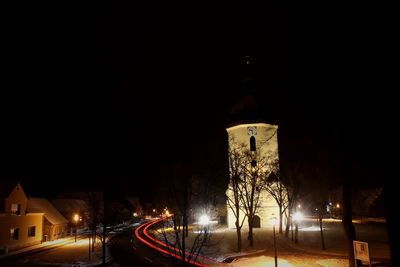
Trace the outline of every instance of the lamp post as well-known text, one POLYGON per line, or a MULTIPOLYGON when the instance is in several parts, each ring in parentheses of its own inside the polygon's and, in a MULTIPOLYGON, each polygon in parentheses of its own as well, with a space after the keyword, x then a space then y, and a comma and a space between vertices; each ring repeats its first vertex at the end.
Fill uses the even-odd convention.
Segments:
POLYGON ((74 218, 75 224, 75 243, 77 240, 77 224, 79 219, 79 215, 77 214, 75 214, 73 220, 74 218))
POLYGON ((272 218, 273 228, 273 232, 274 248, 274 253, 275 267, 278 267, 277 256, 276 243, 276 239, 275 226, 277 222, 277 218, 275 217, 272 218))

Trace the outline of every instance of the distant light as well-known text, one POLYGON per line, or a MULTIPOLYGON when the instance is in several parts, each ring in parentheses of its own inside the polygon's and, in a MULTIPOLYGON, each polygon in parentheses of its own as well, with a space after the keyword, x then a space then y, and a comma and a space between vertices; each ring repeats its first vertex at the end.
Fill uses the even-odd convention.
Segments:
POLYGON ((318 211, 318 208, 315 208, 315 211, 318 211))
POLYGON ((204 214, 200 216, 199 220, 199 224, 204 225, 206 225, 210 223, 210 219, 208 215, 204 214))
POLYGON ((299 205, 296 207, 301 208, 301 204, 297 204, 299 205))
POLYGON ((156 209, 153 209, 153 212, 156 212, 156 209))
POLYGON ((76 222, 78 222, 79 218, 79 215, 78 214, 74 214, 73 220, 76 222))
POLYGON ((133 215, 133 217, 137 217, 138 213, 137 215, 137 212, 134 212, 133 215))
POLYGON ((340 204, 338 202, 336 205, 336 208, 340 208, 340 204))
POLYGON ((303 220, 304 217, 302 213, 300 212, 296 212, 295 214, 294 212, 293 219, 297 222, 301 222, 299 221, 303 220))

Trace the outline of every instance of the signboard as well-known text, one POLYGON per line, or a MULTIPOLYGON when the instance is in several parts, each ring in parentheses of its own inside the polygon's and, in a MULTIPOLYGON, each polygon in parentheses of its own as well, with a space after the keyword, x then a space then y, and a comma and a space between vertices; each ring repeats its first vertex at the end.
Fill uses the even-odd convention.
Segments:
POLYGON ((355 261, 355 266, 358 266, 357 261, 359 260, 365 262, 370 266, 371 266, 369 249, 368 244, 367 242, 357 241, 353 241, 353 245, 355 261))

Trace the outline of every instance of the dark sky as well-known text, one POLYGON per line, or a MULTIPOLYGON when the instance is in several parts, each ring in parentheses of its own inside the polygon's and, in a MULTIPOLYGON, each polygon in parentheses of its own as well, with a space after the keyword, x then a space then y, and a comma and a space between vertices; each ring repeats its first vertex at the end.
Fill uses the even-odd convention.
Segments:
POLYGON ((199 2, 193 3, 135 1, 129 4, 39 5, 10 7, 3 40, 4 78, 1 101, 2 109, 3 155, 2 177, 21 177, 37 194, 53 194, 60 191, 92 187, 105 181, 112 181, 112 186, 138 194, 147 195, 138 183, 151 188, 158 177, 160 166, 184 159, 201 162, 224 162, 226 143, 224 126, 230 109, 240 97, 239 85, 244 75, 244 55, 253 55, 258 101, 269 109, 270 115, 280 123, 286 151, 296 151, 293 155, 300 155, 298 143, 306 136, 317 149, 323 151, 336 144, 332 131, 339 128, 348 131, 361 145, 374 143, 374 154, 382 152, 378 141, 386 136, 394 117, 394 99, 388 95, 393 71, 390 67, 391 16, 384 16, 388 10, 383 7, 353 4, 285 1, 260 5, 253 1, 246 1, 240 4, 199 2))

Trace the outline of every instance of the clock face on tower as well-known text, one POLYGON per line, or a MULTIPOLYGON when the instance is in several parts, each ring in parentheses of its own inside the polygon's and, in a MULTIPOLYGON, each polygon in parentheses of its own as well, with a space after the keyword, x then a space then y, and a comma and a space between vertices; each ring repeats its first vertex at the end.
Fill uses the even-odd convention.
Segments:
POLYGON ((253 136, 255 136, 257 134, 257 130, 256 126, 249 126, 248 128, 247 126, 247 131, 248 135, 253 136))

